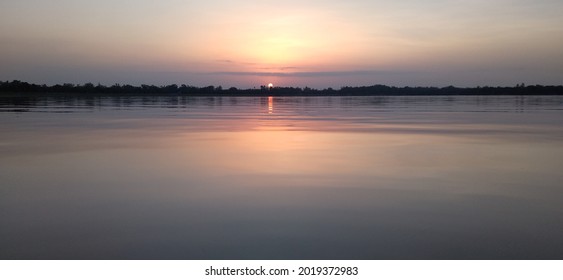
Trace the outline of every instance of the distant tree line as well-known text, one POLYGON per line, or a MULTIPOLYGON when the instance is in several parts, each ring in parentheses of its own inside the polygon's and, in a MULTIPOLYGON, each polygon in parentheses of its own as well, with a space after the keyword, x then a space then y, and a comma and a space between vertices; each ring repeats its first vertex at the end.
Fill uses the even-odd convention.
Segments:
POLYGON ((520 83, 514 87, 487 87, 461 88, 452 86, 444 87, 392 87, 384 85, 380 85, 353 87, 346 86, 339 89, 328 88, 320 90, 307 87, 303 88, 297 87, 279 87, 269 88, 265 86, 255 89, 238 89, 234 87, 224 89, 220 86, 195 87, 183 84, 179 86, 175 84, 165 86, 145 85, 137 86, 116 84, 109 86, 99 84, 95 85, 91 83, 79 84, 72 84, 68 83, 49 86, 44 84, 40 85, 15 80, 4 82, 0 81, 0 92, 6 93, 67 94, 114 95, 183 95, 206 96, 252 96, 266 94, 276 96, 313 96, 317 95, 328 96, 344 96, 411 95, 563 95, 563 86, 544 86, 540 85, 526 86, 520 83))

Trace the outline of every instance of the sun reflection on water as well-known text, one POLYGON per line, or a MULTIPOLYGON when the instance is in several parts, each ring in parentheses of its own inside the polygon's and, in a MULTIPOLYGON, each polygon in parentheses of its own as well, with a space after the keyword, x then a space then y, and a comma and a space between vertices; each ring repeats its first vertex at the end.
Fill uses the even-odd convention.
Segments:
POLYGON ((273 98, 274 97, 270 96, 268 98, 268 113, 271 114, 273 113, 273 98))

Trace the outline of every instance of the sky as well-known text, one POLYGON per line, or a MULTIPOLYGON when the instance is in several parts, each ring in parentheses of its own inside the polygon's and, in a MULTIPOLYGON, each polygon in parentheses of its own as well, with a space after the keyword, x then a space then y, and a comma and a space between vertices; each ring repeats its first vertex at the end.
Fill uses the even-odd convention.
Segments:
POLYGON ((522 84, 563 85, 563 0, 387 0, 286 0, 282 1, 260 0, 110 0, 1 0, 0 5, 0 81, 19 80, 50 85, 59 83, 144 84, 164 85, 169 84, 250 88, 272 83, 276 86, 292 86, 320 88, 382 84, 393 86, 512 86, 522 84))

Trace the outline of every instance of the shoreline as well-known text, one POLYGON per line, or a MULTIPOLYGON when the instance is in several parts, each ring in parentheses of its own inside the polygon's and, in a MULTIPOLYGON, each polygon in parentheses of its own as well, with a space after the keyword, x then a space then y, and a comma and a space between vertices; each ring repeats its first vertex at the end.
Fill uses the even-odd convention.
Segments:
POLYGON ((99 85, 95 86, 91 83, 80 85, 71 84, 55 85, 51 86, 32 84, 15 80, 11 82, 0 82, 0 97, 33 96, 179 96, 228 97, 245 96, 252 97, 275 96, 302 96, 306 97, 315 96, 465 96, 504 96, 508 95, 519 96, 563 95, 563 85, 554 86, 534 85, 526 86, 522 84, 512 87, 468 87, 464 88, 451 86, 445 87, 394 87, 383 85, 361 86, 346 86, 339 89, 318 89, 294 87, 272 87, 262 86, 258 89, 240 89, 233 87, 224 90, 221 86, 199 87, 173 84, 165 86, 145 85, 137 86, 116 84, 112 86, 99 85))

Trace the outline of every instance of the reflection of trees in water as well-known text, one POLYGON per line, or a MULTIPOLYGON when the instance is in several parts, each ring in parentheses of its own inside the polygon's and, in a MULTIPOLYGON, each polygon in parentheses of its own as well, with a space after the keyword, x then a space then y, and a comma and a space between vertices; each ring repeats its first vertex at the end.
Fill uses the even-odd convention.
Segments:
POLYGON ((314 96, 262 96, 258 97, 210 96, 189 96, 181 95, 159 96, 100 96, 88 95, 84 96, 74 95, 13 95, 11 96, 0 96, 0 111, 22 112, 44 110, 51 112, 60 112, 92 111, 104 109, 121 110, 151 108, 165 108, 187 110, 194 110, 208 108, 220 109, 224 107, 237 108, 255 108, 260 112, 273 112, 277 114, 289 111, 302 113, 306 115, 319 114, 324 110, 341 109, 347 111, 372 110, 437 111, 449 112, 462 111, 495 111, 522 112, 527 110, 546 109, 560 110, 563 103, 563 96, 314 96))

